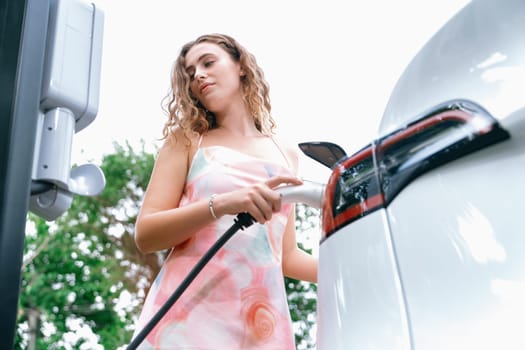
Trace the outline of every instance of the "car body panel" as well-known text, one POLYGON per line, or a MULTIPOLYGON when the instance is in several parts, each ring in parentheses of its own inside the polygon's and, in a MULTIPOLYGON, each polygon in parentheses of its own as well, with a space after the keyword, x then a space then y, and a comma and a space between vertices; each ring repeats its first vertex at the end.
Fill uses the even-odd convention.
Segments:
POLYGON ((525 345, 525 334, 522 329, 525 321, 525 225, 522 218, 523 208, 522 200, 525 196, 523 173, 525 161, 525 146, 521 140, 512 139, 467 156, 420 177, 403 190, 387 208, 389 221, 407 305, 415 349, 523 349, 525 345), (516 171, 517 165, 521 168, 521 172, 516 171))
POLYGON ((320 349, 346 349, 349 343, 357 349, 407 349, 409 342, 408 328, 401 288, 397 274, 397 267, 388 230, 385 210, 378 210, 353 224, 340 229, 337 234, 325 240, 319 250, 319 286, 318 297, 322 302, 318 302, 318 331, 317 344, 320 349))

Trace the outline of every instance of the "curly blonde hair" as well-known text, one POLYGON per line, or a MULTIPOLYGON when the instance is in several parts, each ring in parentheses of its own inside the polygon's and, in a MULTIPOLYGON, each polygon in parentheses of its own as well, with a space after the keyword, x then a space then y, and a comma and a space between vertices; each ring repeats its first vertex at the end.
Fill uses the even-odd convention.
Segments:
POLYGON ((190 87, 190 77, 185 68, 187 52, 194 46, 203 42, 214 43, 226 51, 234 61, 239 63, 245 74, 241 79, 241 83, 243 91, 243 100, 249 112, 253 117, 256 128, 265 135, 271 135, 275 127, 275 122, 270 113, 271 109, 269 94, 269 86, 261 69, 256 62, 255 56, 230 36, 222 34, 207 34, 185 44, 182 48, 173 66, 171 78, 171 89, 163 101, 168 101, 166 108, 168 118, 162 131, 164 139, 168 137, 176 127, 181 128, 186 137, 195 132, 202 134, 219 126, 213 113, 206 110, 191 92, 190 87))

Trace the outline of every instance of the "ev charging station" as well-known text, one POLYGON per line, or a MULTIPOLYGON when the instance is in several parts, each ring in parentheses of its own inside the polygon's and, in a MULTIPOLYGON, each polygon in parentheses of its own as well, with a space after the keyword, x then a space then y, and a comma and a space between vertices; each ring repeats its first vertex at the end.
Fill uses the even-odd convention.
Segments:
POLYGON ((74 195, 91 196, 98 195, 105 188, 105 177, 100 168, 92 164, 85 164, 71 169, 71 151, 74 134, 91 124, 96 117, 98 111, 104 15, 94 4, 78 0, 5 0, 0 6, 0 77, 0 137, 2 141, 0 147, 0 282, 0 308, 2 312, 0 319, 0 335, 5 349, 12 349, 15 334, 26 219, 28 210, 49 221, 55 220, 69 209, 74 195))
POLYGON ((83 195, 96 195, 103 190, 105 183, 104 175, 96 165, 86 164, 71 170, 71 150, 74 134, 89 125, 95 118, 98 110, 103 30, 103 14, 93 5, 76 0, 51 0, 50 7, 47 42, 45 55, 39 115, 37 121, 32 176, 33 183, 38 184, 38 189, 33 188, 29 210, 48 220, 54 220, 70 207, 74 194, 83 195), (47 191, 41 190, 46 184, 50 186, 47 191))

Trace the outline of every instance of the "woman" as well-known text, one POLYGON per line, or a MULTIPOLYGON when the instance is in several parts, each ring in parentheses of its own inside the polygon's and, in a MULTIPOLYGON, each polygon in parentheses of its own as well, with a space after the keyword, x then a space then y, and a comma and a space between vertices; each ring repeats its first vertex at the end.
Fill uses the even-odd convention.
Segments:
POLYGON ((143 342, 142 349, 295 349, 294 339, 282 275, 316 283, 317 260, 297 247, 295 235, 295 215, 293 205, 281 203, 280 195, 274 188, 283 185, 298 185, 302 183, 296 176, 298 157, 294 149, 279 144, 273 134, 275 123, 270 114, 269 87, 253 55, 228 35, 212 34, 202 36, 184 46, 174 66, 168 107, 169 117, 163 131, 165 141, 159 152, 136 224, 136 244, 143 253, 172 249, 149 292, 137 328, 138 332, 165 302, 201 257, 233 223, 234 215, 246 211, 256 220, 255 224, 235 234, 211 260, 143 342))

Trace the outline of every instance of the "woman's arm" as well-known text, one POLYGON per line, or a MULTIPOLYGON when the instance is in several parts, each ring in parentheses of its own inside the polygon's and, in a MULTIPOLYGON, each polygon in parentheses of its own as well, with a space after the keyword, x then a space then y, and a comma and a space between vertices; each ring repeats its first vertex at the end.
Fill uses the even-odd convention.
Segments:
POLYGON ((288 277, 300 280, 316 283, 317 281, 317 275, 318 259, 310 254, 299 248, 296 241, 295 218, 295 206, 289 216, 283 239, 283 255, 282 260, 283 274, 288 277))
POLYGON ((188 239, 197 230, 210 223, 213 219, 209 212, 208 201, 205 199, 182 208, 177 208, 183 192, 189 165, 189 154, 191 148, 180 130, 175 136, 167 139, 159 151, 153 170, 135 226, 135 239, 138 249, 146 253, 170 248, 188 239))

